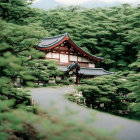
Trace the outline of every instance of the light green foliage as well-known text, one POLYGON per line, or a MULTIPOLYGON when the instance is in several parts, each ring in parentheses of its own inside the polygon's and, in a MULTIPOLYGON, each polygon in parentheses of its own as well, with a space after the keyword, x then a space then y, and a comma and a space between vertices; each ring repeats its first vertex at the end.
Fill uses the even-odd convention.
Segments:
POLYGON ((10 140, 17 138, 24 138, 29 137, 35 139, 37 139, 38 135, 33 126, 33 123, 38 119, 33 114, 28 112, 28 113, 20 109, 17 109, 13 110, 12 107, 13 107, 15 103, 13 100, 1 101, 0 99, 0 138, 1 140, 12 139, 10 140), (29 131, 31 131, 31 133, 26 133, 29 131), (30 126, 30 129, 26 128, 30 126))
MULTIPOLYGON (((128 88, 130 86, 134 87, 134 84, 131 86, 131 82, 137 84, 136 83, 135 80, 138 79, 140 61, 139 60, 139 52, 140 46, 139 42, 140 37, 139 30, 140 26, 139 22, 140 20, 139 11, 139 7, 132 7, 128 4, 124 4, 124 5, 117 7, 104 8, 88 9, 84 9, 77 7, 59 8, 48 11, 42 15, 42 26, 49 32, 48 35, 52 36, 66 32, 68 32, 70 36, 74 41, 77 44, 87 51, 98 56, 104 57, 104 62, 96 64, 96 67, 104 67, 104 69, 112 71, 117 71, 121 70, 122 71, 119 77, 106 78, 100 77, 90 81, 91 84, 87 83, 87 87, 83 88, 85 95, 90 97, 91 94, 101 95, 106 97, 100 97, 100 100, 102 103, 107 102, 107 104, 111 102, 111 96, 113 96, 113 100, 118 101, 119 107, 116 105, 118 108, 122 106, 126 111, 129 105, 127 102, 131 103, 132 102, 136 103, 136 98, 138 98, 135 93, 135 88, 128 88), (131 96, 128 100, 125 96, 126 103, 120 103, 124 98, 123 94, 127 95, 133 93, 133 101, 131 96), (136 74, 131 76, 132 72, 136 74), (126 83, 127 87, 126 86, 122 83, 126 83), (116 95, 121 92, 121 95, 116 95)), ((138 108, 134 114, 138 112, 139 106, 138 108)), ((116 109, 117 113, 119 111, 116 109)))
POLYGON ((131 108, 133 113, 134 111, 134 113, 139 120, 140 118, 140 51, 137 56, 137 60, 133 63, 130 65, 129 66, 133 71, 133 73, 129 74, 127 80, 128 78, 129 83, 128 81, 127 86, 131 92, 129 95, 130 98, 132 98, 132 101, 130 105, 130 110, 131 108))
POLYGON ((140 26, 139 21, 139 7, 132 7, 129 5, 123 5, 119 7, 108 8, 100 9, 102 8, 90 9, 84 9, 76 7, 60 8, 51 10, 46 12, 46 14, 42 13, 42 26, 49 32, 49 36, 52 36, 66 32, 68 32, 70 36, 76 43, 87 51, 98 56, 105 57, 104 64, 96 64, 100 67, 103 67, 108 70, 116 71, 121 70, 129 70, 128 65, 135 61, 137 53, 140 48, 139 39, 140 39, 139 30, 140 26))
MULTIPOLYGON (((25 92, 22 90, 16 88, 25 84, 25 82, 22 84, 21 81, 30 81, 35 79, 31 73, 32 72, 28 73, 30 70, 29 62, 40 57, 40 53, 37 51, 32 47, 38 40, 36 33, 35 27, 28 25, 30 26, 22 26, 11 23, 6 22, 2 20, 1 19, 0 26, 1 31, 0 38, 0 54, 1 52, 0 61, 0 70, 1 68, 0 79, 1 77, 0 84, 1 88, 0 89, 1 98, 14 99, 16 99, 16 104, 14 105, 20 104, 25 102, 29 105, 29 96, 25 90, 25 92), (34 30, 35 32, 32 31, 34 30)), ((42 34, 42 33, 38 35, 38 37, 42 34)))
POLYGON ((110 136, 106 136, 102 133, 101 132, 99 136, 99 131, 98 133, 94 130, 87 127, 82 125, 83 124, 79 124, 72 119, 68 120, 64 117, 66 116, 61 116, 61 120, 60 118, 43 112, 38 109, 39 110, 39 114, 35 115, 31 113, 22 110, 22 108, 16 109, 10 109, 13 104, 14 106, 14 101, 10 100, 8 101, 0 101, 0 139, 3 140, 10 139, 8 140, 18 139, 20 140, 25 139, 42 140, 46 139, 51 140, 57 139, 55 140, 66 140, 64 139, 73 140, 86 140, 84 139, 91 140, 95 140, 93 139, 100 140, 110 140, 113 138, 110 136))
POLYGON ((84 100, 85 102, 85 98, 82 96, 78 96, 80 95, 76 94, 76 92, 74 92, 66 94, 66 98, 71 101, 81 105, 85 105, 84 100))
POLYGON ((115 75, 107 76, 97 77, 90 80, 83 80, 82 82, 82 86, 78 87, 79 92, 80 91, 82 91, 83 96, 86 98, 86 102, 87 106, 90 106, 92 103, 93 108, 97 108, 97 109, 110 112, 115 114, 119 114, 119 110, 127 111, 129 104, 130 101, 127 95, 130 91, 128 89, 125 85, 127 82, 124 78, 126 78, 118 75, 118 74, 115 75), (103 106, 101 105, 104 104, 103 106))
MULTIPOLYGON (((10 136, 12 140, 12 135, 17 132, 17 133, 25 126, 31 125, 30 121, 33 119, 29 119, 31 116, 25 117, 28 115, 22 110, 33 111, 33 108, 30 104, 30 96, 28 91, 21 88, 18 88, 28 84, 29 86, 33 85, 35 81, 40 80, 42 83, 49 79, 49 77, 53 77, 57 75, 61 75, 61 72, 57 70, 54 62, 46 62, 42 60, 38 61, 36 60, 44 58, 44 53, 40 52, 34 48, 34 45, 37 44, 42 37, 48 33, 41 27, 39 22, 34 22, 30 23, 35 17, 31 14, 34 10, 27 7, 28 4, 23 0, 9 0, 11 1, 2 0, 0 2, 1 8, 0 17, 1 15, 0 24, 0 55, 0 92, 0 139, 5 140, 7 136, 10 136), (19 108, 20 106, 21 110, 15 111, 11 109, 19 108), (27 119, 28 121, 28 125, 25 124, 27 119), (10 101, 11 98, 14 101, 10 101), (32 20, 29 18, 32 17, 32 20)), ((22 135, 19 137, 29 137, 32 139, 37 139, 37 135, 36 138, 32 138, 32 136, 27 136, 21 132, 16 135, 22 135)), ((27 131, 31 131, 31 129, 27 131)))
MULTIPOLYGON (((43 36, 52 36, 63 33, 68 32, 71 38, 84 49, 89 52, 98 56, 105 57, 104 64, 95 64, 106 69, 116 71, 121 70, 125 72, 120 76, 98 77, 92 80, 83 81, 86 86, 81 87, 88 104, 99 106, 99 103, 105 103, 105 110, 114 111, 117 113, 119 109, 125 110, 128 106, 130 101, 130 108, 139 116, 140 101, 139 90, 140 77, 139 76, 139 55, 138 51, 140 46, 139 41, 139 8, 126 5, 121 6, 121 7, 89 9, 85 9, 78 7, 59 8, 46 11, 30 8, 29 5, 33 0, 1 0, 0 3, 0 139, 5 140, 7 136, 13 139, 16 137, 23 139, 30 138, 34 140, 39 140, 38 136, 40 132, 40 140, 42 135, 44 139, 71 139, 75 140, 96 139, 111 139, 100 136, 84 127, 75 125, 67 124, 62 121, 56 120, 50 117, 45 120, 37 117, 39 121, 35 121, 36 119, 33 114, 29 112, 35 110, 31 105, 28 91, 22 89, 23 86, 34 86, 34 84, 44 84, 45 86, 49 85, 47 80, 55 80, 56 76, 61 76, 64 74, 56 68, 56 62, 44 60, 45 53, 38 51, 34 47, 40 40, 43 36), (41 129, 45 125, 43 134, 34 127, 33 122, 38 122, 37 127, 42 124, 41 129), (126 87, 124 87, 124 81, 121 80, 127 76, 126 87), (126 96, 130 91, 129 98, 128 100, 126 96), (127 72, 130 68, 134 72, 127 72), (126 100, 126 102, 122 104, 121 100, 126 100), (138 60, 136 57, 138 54, 138 60), (23 110, 28 111, 28 113, 24 111, 23 110)), ((63 76, 63 80, 57 82, 59 83, 68 84, 67 78, 63 76)))
POLYGON ((29 73, 33 75, 34 78, 35 76, 35 78, 34 82, 38 82, 38 83, 40 82, 44 84, 48 83, 50 79, 55 80, 56 76, 60 76, 60 78, 63 74, 63 72, 61 72, 61 71, 57 69, 57 65, 56 62, 52 61, 44 60, 36 60, 29 62, 30 69, 29 73))
POLYGON ((132 69, 132 70, 138 72, 136 73, 140 72, 140 51, 139 51, 137 56, 137 60, 133 63, 128 66, 132 69))
POLYGON ((34 10, 28 7, 28 5, 34 0, 28 0, 28 3, 27 0, 1 0, 0 3, 1 6, 0 11, 0 17, 4 20, 18 23, 22 24, 22 22, 28 18, 31 18, 29 17, 34 16, 34 12, 35 12, 34 10))
POLYGON ((136 74, 133 74, 129 75, 128 80, 130 81, 127 86, 128 86, 131 92, 129 95, 130 98, 132 98, 132 103, 131 101, 130 107, 138 119, 140 118, 140 73, 136 74))

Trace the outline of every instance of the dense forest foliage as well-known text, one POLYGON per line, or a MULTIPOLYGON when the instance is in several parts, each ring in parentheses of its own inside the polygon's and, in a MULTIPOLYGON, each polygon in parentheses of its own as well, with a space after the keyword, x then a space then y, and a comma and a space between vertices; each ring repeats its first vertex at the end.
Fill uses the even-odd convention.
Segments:
POLYGON ((100 109, 104 111, 108 111, 119 115, 123 114, 127 115, 132 113, 134 118, 140 119, 140 104, 139 100, 140 98, 139 94, 140 88, 139 84, 140 66, 139 56, 140 54, 140 7, 133 7, 127 4, 123 4, 122 6, 118 7, 105 8, 87 9, 82 8, 78 7, 60 8, 48 11, 41 16, 40 20, 41 26, 48 31, 48 36, 53 36, 58 34, 62 34, 67 31, 71 38, 80 46, 87 51, 95 55, 99 56, 104 57, 103 63, 97 63, 95 67, 103 67, 104 69, 116 72, 115 76, 102 77, 98 77, 94 79, 90 80, 86 80, 81 83, 86 84, 83 89, 83 84, 79 90, 82 90, 84 96, 87 100, 87 105, 93 104, 94 108, 100 109), (99 106, 103 103, 105 103, 105 106, 109 106, 101 109, 99 106), (100 102, 95 104, 95 101, 100 102))
MULTIPOLYGON (((52 132, 47 129, 51 128, 45 128, 48 132, 48 134, 41 135, 36 129, 33 124, 33 120, 37 117, 40 121, 39 117, 33 115, 34 107, 32 107, 30 100, 29 91, 22 89, 26 86, 37 86, 40 82, 46 84, 48 80, 57 76, 61 76, 63 73, 57 69, 55 62, 49 61, 43 61, 44 53, 37 50, 32 46, 36 45, 43 36, 53 36, 67 32, 76 43, 84 49, 95 55, 104 57, 104 62, 101 64, 96 64, 97 67, 103 67, 108 70, 113 71, 121 71, 118 77, 114 76, 106 77, 99 77, 96 79, 82 82, 89 85, 87 91, 82 93, 87 96, 93 93, 94 95, 87 98, 90 103, 93 102, 93 96, 100 94, 104 94, 108 97, 102 97, 102 102, 117 102, 120 97, 111 97, 112 94, 121 94, 130 95, 129 104, 123 103, 123 107, 127 108, 129 105, 137 116, 140 116, 140 69, 140 27, 139 29, 140 13, 140 7, 132 7, 126 4, 119 7, 88 9, 77 7, 59 8, 47 11, 31 8, 29 6, 32 0, 24 1, 26 0, 1 0, 0 3, 0 77, 0 139, 4 140, 8 137, 12 139, 17 138, 26 139, 27 137, 34 140, 44 138, 50 139, 53 135, 55 139, 60 138, 65 140, 68 134, 70 139, 71 139, 70 135, 76 138, 83 139, 86 137, 99 139, 103 139, 97 135, 79 128, 78 126, 71 126, 71 124, 54 123, 55 121, 50 119, 50 121, 46 122, 52 125, 52 132), (56 124, 59 127, 64 127, 58 132, 63 134, 58 136, 56 124), (66 128, 72 131, 64 136, 63 133, 66 128), (32 130, 32 134, 26 135, 25 131, 29 131, 28 129, 32 130), (126 79, 125 84, 121 79, 126 79)), ((118 102, 119 104, 118 109, 122 108, 122 102, 118 102)))
POLYGON ((129 5, 125 4, 120 7, 114 7, 102 9, 101 8, 93 9, 88 9, 76 8, 71 7, 66 9, 62 8, 52 10, 45 13, 38 20, 48 33, 50 37, 51 36, 67 32, 74 41, 80 46, 84 48, 93 54, 104 57, 104 62, 99 66, 103 66, 106 69, 115 71, 122 70, 122 71, 131 69, 127 66, 136 61, 137 57, 136 56, 139 50, 139 34, 140 36, 139 21, 140 16, 139 14, 140 10, 139 7, 134 8, 129 5))

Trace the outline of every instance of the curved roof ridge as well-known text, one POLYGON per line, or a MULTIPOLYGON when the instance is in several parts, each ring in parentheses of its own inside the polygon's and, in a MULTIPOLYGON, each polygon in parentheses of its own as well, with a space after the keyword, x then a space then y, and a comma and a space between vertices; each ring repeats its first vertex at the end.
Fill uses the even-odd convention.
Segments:
POLYGON ((58 35, 49 37, 44 37, 41 39, 51 39, 56 38, 62 36, 66 36, 68 34, 66 33, 58 35))
POLYGON ((47 45, 48 46, 50 46, 56 43, 57 41, 58 43, 58 39, 53 42, 47 45))
POLYGON ((64 39, 67 35, 67 33, 64 34, 63 34, 56 36, 52 37, 44 38, 42 40, 37 46, 41 48, 47 48, 52 46, 58 43, 64 39), (47 41, 47 44, 45 44, 46 42, 44 41, 47 41))

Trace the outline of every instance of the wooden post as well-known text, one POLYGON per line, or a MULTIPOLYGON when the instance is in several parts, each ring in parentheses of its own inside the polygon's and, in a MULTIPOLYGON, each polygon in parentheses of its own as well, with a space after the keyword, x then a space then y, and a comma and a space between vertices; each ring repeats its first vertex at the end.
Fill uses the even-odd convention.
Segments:
POLYGON ((86 105, 85 98, 84 99, 84 105, 86 105))
POLYGON ((33 98, 31 98, 31 103, 33 106, 34 108, 35 106, 35 102, 33 98))
POLYGON ((80 84, 80 75, 78 73, 78 84, 80 84))
POLYGON ((80 97, 79 99, 79 105, 80 103, 80 97))
POLYGON ((70 45, 68 45, 68 62, 70 65, 70 45))
POLYGON ((60 46, 58 47, 59 55, 59 65, 60 63, 60 46))
POLYGON ((132 112, 130 107, 129 114, 129 118, 132 119, 132 112))
POLYGON ((78 74, 78 69, 76 69, 76 83, 78 86, 79 81, 78 83, 79 79, 78 74))
POLYGON ((90 108, 92 109, 92 104, 90 104, 90 108))
POLYGON ((76 97, 76 102, 78 105, 78 99, 76 97))

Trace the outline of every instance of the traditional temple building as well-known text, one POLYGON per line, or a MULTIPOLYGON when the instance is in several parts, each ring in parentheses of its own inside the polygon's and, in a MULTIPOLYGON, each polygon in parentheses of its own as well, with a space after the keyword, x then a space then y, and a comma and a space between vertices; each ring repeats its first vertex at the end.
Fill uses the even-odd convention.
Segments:
POLYGON ((67 33, 64 34, 52 37, 47 38, 43 38, 40 43, 35 47, 39 50, 45 51, 44 52, 46 53, 45 59, 49 59, 56 60, 58 64, 59 69, 60 69, 63 71, 68 71, 68 66, 76 64, 79 66, 78 73, 79 77, 92 77, 100 75, 109 75, 114 73, 110 72, 109 72, 105 70, 102 68, 96 68, 96 63, 102 62, 104 58, 102 57, 98 57, 89 53, 85 51, 76 44, 73 41, 69 36, 67 33))

